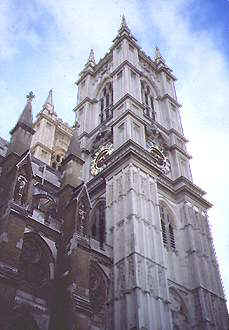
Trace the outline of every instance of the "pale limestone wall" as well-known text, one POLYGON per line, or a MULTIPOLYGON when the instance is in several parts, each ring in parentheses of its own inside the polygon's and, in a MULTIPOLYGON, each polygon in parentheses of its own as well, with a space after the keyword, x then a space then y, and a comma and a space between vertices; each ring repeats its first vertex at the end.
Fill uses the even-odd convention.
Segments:
POLYGON ((36 158, 40 159, 47 164, 51 166, 56 157, 57 154, 63 157, 65 155, 73 133, 73 129, 67 124, 57 117, 56 113, 49 113, 45 110, 39 114, 37 119, 34 125, 35 133, 32 140, 31 147, 32 152, 36 158))

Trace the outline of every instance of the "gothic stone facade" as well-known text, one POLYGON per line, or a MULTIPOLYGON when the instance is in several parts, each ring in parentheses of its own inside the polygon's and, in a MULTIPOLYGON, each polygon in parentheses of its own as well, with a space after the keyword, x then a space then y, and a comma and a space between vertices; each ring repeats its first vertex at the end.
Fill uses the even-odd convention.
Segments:
MULTIPOLYGON (((154 60, 146 55, 140 48, 123 18, 121 26, 109 52, 96 65, 92 51, 78 81, 78 103, 75 109, 77 122, 74 132, 69 130, 68 137, 71 141, 61 167, 51 168, 50 160, 41 159, 37 148, 47 143, 33 138, 31 154, 30 145, 34 132, 29 123, 30 100, 12 134, 8 151, 1 154, 0 200, 0 329, 7 330, 100 330, 128 330, 228 329, 228 314, 208 222, 207 211, 211 204, 203 198, 204 192, 193 183, 189 163, 190 156, 187 152, 180 119, 180 105, 177 101, 174 84, 176 79, 157 48, 154 60), (77 138, 77 133, 81 144, 80 152, 76 152, 77 138), (16 140, 20 138, 23 143, 19 146, 16 140)), ((43 113, 34 128, 45 119, 49 115, 43 113)), ((42 127, 51 132, 53 127, 42 127)), ((8 144, 3 142, 5 152, 8 144)), ((47 103, 53 105, 49 98, 47 103)))

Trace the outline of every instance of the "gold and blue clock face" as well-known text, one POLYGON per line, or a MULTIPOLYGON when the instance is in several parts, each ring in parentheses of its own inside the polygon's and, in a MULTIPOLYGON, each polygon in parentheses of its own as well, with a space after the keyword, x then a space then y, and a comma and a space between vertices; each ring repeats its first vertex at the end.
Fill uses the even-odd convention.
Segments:
POLYGON ((95 176, 96 175, 102 171, 106 167, 108 163, 108 159, 113 150, 113 147, 111 143, 108 144, 104 146, 100 146, 93 159, 91 163, 91 174, 95 176))

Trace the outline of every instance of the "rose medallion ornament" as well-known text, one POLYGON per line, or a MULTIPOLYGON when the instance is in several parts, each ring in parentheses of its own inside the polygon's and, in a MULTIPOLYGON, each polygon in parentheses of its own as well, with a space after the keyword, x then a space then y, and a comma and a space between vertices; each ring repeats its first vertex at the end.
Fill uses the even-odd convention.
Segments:
POLYGON ((113 145, 110 143, 106 144, 108 145, 100 146, 95 154, 91 164, 91 174, 95 176, 96 175, 106 168, 108 161, 109 156, 110 156, 113 151, 113 145))

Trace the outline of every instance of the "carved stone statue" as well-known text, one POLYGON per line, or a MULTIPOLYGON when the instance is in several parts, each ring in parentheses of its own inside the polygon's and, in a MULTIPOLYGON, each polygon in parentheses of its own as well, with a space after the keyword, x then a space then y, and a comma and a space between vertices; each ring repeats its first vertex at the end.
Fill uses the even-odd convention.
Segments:
POLYGON ((14 195, 14 201, 19 204, 22 205, 24 205, 26 202, 26 190, 28 181, 27 180, 24 176, 20 175, 19 174, 15 188, 14 195))

